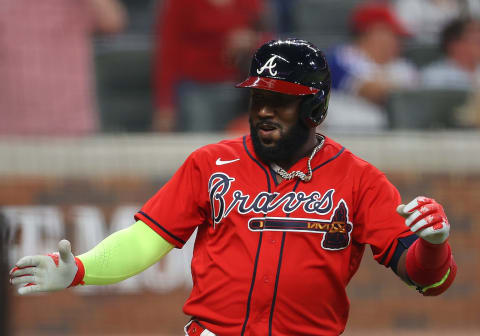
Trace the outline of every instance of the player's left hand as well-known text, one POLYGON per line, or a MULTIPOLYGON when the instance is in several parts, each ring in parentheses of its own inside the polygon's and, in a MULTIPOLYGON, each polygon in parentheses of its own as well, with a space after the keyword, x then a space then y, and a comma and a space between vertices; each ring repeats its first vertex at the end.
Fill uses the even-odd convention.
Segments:
POLYGON ((405 224, 409 227, 411 231, 417 234, 421 238, 433 244, 441 244, 446 241, 449 235, 450 227, 448 220, 442 206, 433 199, 422 196, 419 196, 406 205, 402 204, 397 207, 397 212, 405 218, 405 224))

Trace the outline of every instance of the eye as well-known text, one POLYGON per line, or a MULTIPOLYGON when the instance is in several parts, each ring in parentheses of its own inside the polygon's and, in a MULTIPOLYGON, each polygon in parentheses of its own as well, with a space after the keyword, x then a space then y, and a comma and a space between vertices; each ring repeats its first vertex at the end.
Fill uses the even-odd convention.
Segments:
POLYGON ((283 107, 286 105, 286 101, 285 103, 282 99, 271 99, 269 102, 269 106, 276 108, 283 107))
POLYGON ((252 95, 250 100, 252 108, 253 107, 258 107, 264 105, 264 100, 261 95, 252 95))
POLYGON ((277 104, 279 106, 287 107, 295 104, 300 98, 297 96, 283 95, 281 95, 275 99, 275 104, 277 104))
POLYGON ((251 97, 251 106, 254 108, 259 108, 263 106, 268 106, 276 109, 281 108, 288 107, 296 103, 300 98, 296 96, 281 94, 277 94, 275 93, 269 94, 253 93, 251 97))

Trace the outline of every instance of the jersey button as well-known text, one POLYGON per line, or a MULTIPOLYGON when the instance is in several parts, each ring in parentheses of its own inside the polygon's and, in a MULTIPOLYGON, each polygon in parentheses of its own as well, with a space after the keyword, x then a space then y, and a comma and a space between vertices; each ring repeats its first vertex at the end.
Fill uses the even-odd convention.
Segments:
POLYGON ((273 244, 274 244, 278 241, 277 240, 273 238, 269 241, 273 244))
POLYGON ((263 279, 264 283, 270 283, 270 277, 268 276, 264 276, 263 279))

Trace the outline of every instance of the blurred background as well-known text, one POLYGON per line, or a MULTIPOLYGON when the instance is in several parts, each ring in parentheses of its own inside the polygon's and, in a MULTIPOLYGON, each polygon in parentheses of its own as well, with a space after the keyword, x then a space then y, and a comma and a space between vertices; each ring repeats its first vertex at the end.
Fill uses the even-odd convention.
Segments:
POLYGON ((192 248, 191 240, 184 249, 172 251, 158 264, 139 275, 115 286, 78 288, 51 294, 20 298, 8 284, 8 271, 22 255, 54 252, 59 238, 71 239, 75 255, 85 252, 112 232, 132 224, 134 212, 160 188, 193 150, 205 144, 248 133, 248 91, 233 88, 248 72, 250 59, 255 49, 270 39, 290 37, 305 38, 325 51, 332 73, 332 91, 327 121, 317 129, 380 168, 399 189, 405 202, 418 195, 429 195, 444 205, 452 226, 451 244, 459 269, 456 281, 442 297, 424 298, 401 283, 392 272, 375 263, 368 248, 359 271, 347 288, 352 304, 346 335, 480 335, 480 212, 480 0, 194 0, 0 0, 0 335, 180 335, 187 320, 181 309, 191 287, 189 265, 192 248))

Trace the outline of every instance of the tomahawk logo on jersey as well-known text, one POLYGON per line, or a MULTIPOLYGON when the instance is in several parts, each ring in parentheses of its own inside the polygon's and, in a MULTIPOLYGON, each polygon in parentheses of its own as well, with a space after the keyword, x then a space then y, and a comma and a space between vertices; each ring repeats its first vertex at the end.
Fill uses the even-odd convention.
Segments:
MULTIPOLYGON (((275 173, 256 156, 249 136, 206 146, 194 152, 172 178, 136 215, 165 239, 180 248, 198 227, 192 265, 193 287, 192 292, 184 307, 184 313, 195 317, 214 333, 220 335, 283 335, 282 330, 292 331, 296 335, 338 335, 345 327, 349 305, 344 288, 359 266, 366 245, 370 245, 376 261, 388 265, 396 247, 397 238, 412 235, 394 209, 400 202, 399 194, 380 171, 328 138, 323 148, 312 160, 313 176, 308 184, 297 179, 277 182, 275 173), (183 192, 190 197, 175 197, 183 192), (219 326, 208 321, 221 321, 219 326)), ((308 158, 302 158, 290 169, 305 171, 308 158)))

